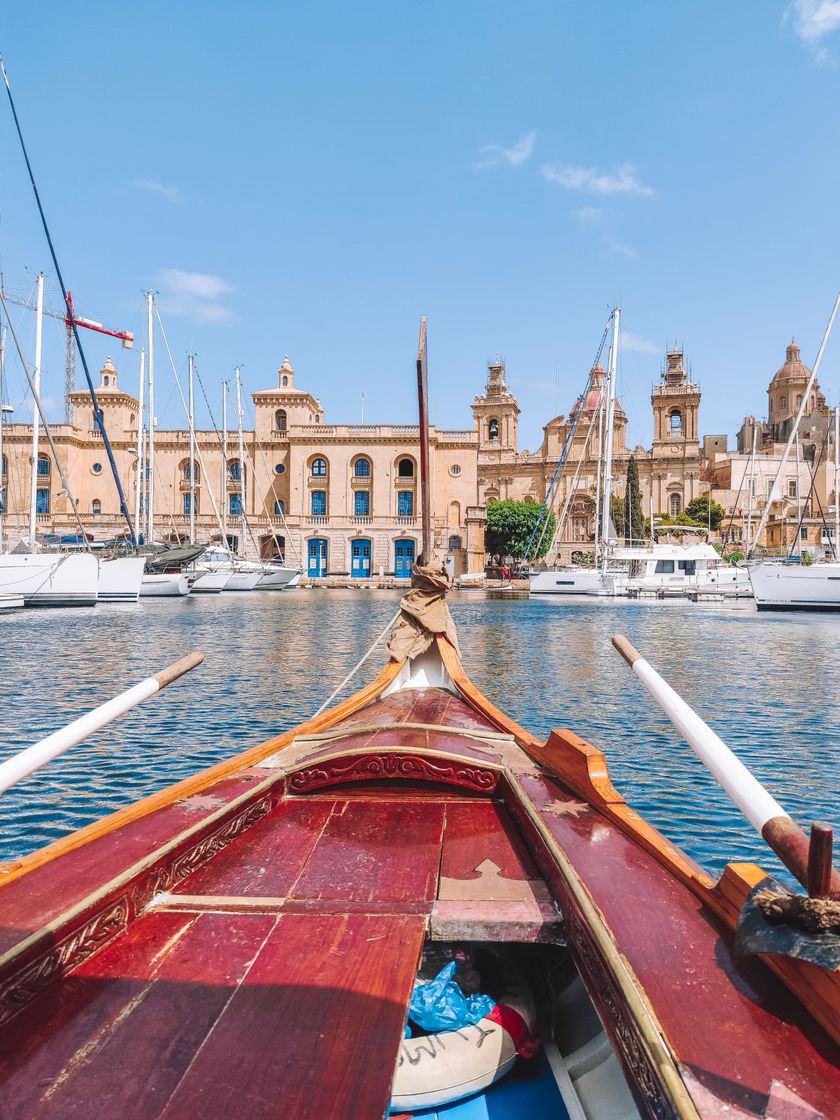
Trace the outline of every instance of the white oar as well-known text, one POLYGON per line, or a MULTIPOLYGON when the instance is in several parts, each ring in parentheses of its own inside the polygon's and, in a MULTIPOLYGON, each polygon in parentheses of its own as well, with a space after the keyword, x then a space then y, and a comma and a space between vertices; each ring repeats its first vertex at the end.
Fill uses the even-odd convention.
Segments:
POLYGON ((144 680, 47 737, 0 764, 0 794, 70 748, 87 739, 94 733, 168 685, 204 661, 204 653, 194 652, 175 662, 153 676, 144 680))
POLYGON ((631 667, 647 691, 662 709, 725 791, 786 866, 813 895, 840 892, 840 874, 831 866, 832 829, 823 823, 812 826, 811 842, 780 805, 714 732, 652 667, 624 636, 616 634, 612 640, 614 646, 631 667))

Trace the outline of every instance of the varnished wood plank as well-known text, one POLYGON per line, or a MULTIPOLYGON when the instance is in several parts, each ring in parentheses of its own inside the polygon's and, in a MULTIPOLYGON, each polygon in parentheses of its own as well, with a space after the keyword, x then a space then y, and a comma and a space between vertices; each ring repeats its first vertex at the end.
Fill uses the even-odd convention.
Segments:
POLYGON ((0 1114, 4 1120, 86 1120, 93 1117, 117 1117, 121 1120, 151 1120, 159 1114, 277 921, 273 916, 152 914, 136 922, 125 935, 80 967, 60 988, 47 993, 9 1024, 0 1037, 0 1114))
POLYGON ((424 919, 411 917, 289 915, 281 920, 162 1114, 162 1120, 301 1120, 305 1118, 339 1120, 374 1120, 385 1115, 408 1002, 422 944, 424 919))
POLYGON ((490 801, 447 805, 442 849, 441 879, 458 880, 473 880, 480 877, 479 866, 488 860, 495 864, 500 878, 507 880, 536 880, 539 876, 534 862, 505 807, 490 801))
POLYGON ((271 813, 254 825, 176 887, 175 893, 226 895, 243 895, 283 897, 288 894, 316 843, 333 809, 332 801, 309 801, 300 799, 284 801, 271 813))
POLYGON ((434 897, 437 881, 444 810, 442 805, 430 803, 393 801, 346 801, 338 803, 290 895, 298 899, 329 899, 363 901, 429 901, 434 897))

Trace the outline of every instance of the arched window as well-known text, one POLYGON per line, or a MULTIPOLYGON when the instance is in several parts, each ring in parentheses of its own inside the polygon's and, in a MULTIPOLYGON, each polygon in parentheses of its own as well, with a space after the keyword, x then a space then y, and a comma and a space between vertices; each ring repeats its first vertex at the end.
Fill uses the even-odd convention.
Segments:
POLYGON ((320 424, 321 420, 320 416, 316 414, 314 419, 316 424, 320 424))
POLYGON ((682 432, 682 416, 679 410, 675 409, 670 413, 669 420, 669 429, 671 434, 678 434, 682 432))
POLYGON ((282 379, 282 383, 283 387, 289 386, 288 385, 288 375, 284 375, 282 379))
POLYGON ((274 511, 275 515, 280 516, 285 516, 285 503, 283 499, 275 499, 274 507, 274 511))
POLYGON ((91 506, 91 514, 94 516, 99 516, 101 513, 101 501, 98 499, 93 499, 91 506))
POLYGON ((37 461, 37 477, 49 477, 51 473, 51 462, 49 458, 40 454, 37 461))
POLYGON ((682 496, 678 493, 672 493, 669 497, 669 515, 671 518, 675 518, 680 514, 682 505, 682 496))
POLYGON ((779 403, 779 408, 784 410, 787 406, 787 396, 781 396, 779 403))
POLYGON ((318 477, 326 477, 327 473, 327 462, 324 458, 318 457, 313 460, 311 466, 311 475, 318 477))
POLYGON ((458 535, 451 535, 448 539, 448 547, 450 551, 460 550, 462 547, 462 538, 458 535))
MULTIPOLYGON (((182 474, 184 481, 191 482, 190 473, 190 460, 185 460, 182 465, 182 474)), ((200 472, 198 464, 194 462, 193 466, 194 470, 194 479, 197 483, 199 479, 200 472)))
POLYGON ((228 480, 232 482, 240 482, 242 478, 242 469, 239 460, 228 460, 228 480))
POLYGON ((454 501, 449 504, 448 513, 448 526, 455 529, 459 528, 461 523, 461 513, 460 502, 454 501))
POLYGON ((278 432, 285 432, 287 429, 287 415, 286 410, 281 408, 275 411, 275 427, 278 432))
POLYGON ((129 418, 129 427, 133 427, 136 421, 136 416, 132 413, 129 418))
POLYGON ((399 459, 398 466, 398 476, 403 478, 414 477, 414 460, 407 458, 399 459))
POLYGON ((363 456, 362 458, 357 459, 354 465, 354 473, 355 477, 367 478, 370 477, 371 471, 371 461, 363 456))
POLYGON ((109 375, 106 374, 104 377, 104 386, 107 387, 109 386, 109 375))
POLYGON ((3 477, 7 476, 8 472, 8 463, 7 456, 4 454, 2 457, 2 475, 3 477))
POLYGON ((494 418, 488 421, 488 438, 491 440, 499 440, 499 421, 494 418))
POLYGON ((802 394, 798 394, 796 398, 796 406, 797 408, 801 405, 803 400, 803 396, 802 394))

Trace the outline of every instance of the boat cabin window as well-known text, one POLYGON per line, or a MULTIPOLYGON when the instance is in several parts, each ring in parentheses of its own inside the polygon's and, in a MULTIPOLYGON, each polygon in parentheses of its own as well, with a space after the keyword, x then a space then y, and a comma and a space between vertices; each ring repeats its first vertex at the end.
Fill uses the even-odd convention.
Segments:
POLYGON ((696 562, 692 560, 680 560, 678 563, 679 570, 688 576, 693 576, 696 572, 696 562))
POLYGON ((674 574, 674 560, 658 560, 656 563, 655 574, 674 574))

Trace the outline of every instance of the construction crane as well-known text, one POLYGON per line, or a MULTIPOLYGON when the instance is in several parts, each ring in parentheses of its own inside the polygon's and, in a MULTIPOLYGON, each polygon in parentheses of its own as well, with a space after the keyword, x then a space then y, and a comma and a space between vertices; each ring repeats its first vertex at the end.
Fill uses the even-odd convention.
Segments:
MULTIPOLYGON (((66 329, 65 358, 65 388, 64 392, 65 414, 65 423, 72 423, 72 410, 70 396, 75 390, 75 367, 76 351, 73 333, 73 324, 121 340, 123 349, 132 349, 134 344, 134 333, 130 331, 116 331, 106 328, 102 323, 77 315, 73 303, 72 294, 69 290, 67 294, 72 316, 44 308, 44 314, 64 322, 66 329)), ((4 289, 4 295, 7 302, 30 308, 30 302, 20 297, 9 294, 4 289)))

